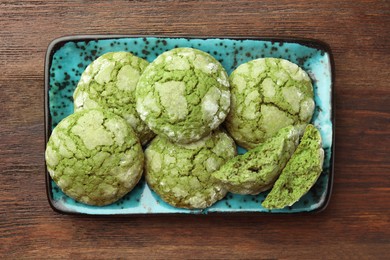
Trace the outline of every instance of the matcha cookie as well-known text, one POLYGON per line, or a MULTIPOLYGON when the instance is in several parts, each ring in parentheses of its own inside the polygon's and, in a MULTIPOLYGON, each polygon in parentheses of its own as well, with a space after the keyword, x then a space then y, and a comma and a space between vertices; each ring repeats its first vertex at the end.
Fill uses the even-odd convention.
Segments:
POLYGON ((231 108, 226 120, 226 126, 228 131, 239 145, 247 149, 253 148, 275 134, 278 130, 286 126, 302 124, 304 126, 310 122, 315 106, 313 98, 313 88, 309 77, 305 71, 300 68, 295 64, 283 59, 271 58, 261 58, 242 64, 230 75, 231 93, 231 108))
POLYGON ((98 109, 79 111, 63 119, 54 129, 47 144, 45 156, 47 168, 52 178, 65 194, 80 202, 92 205, 106 205, 116 201, 133 189, 140 179, 142 172, 144 157, 140 143, 134 132, 124 119, 111 112, 98 109))
POLYGON ((183 208, 205 208, 210 206, 222 198, 226 195, 226 190, 212 179, 211 173, 219 169, 219 167, 236 154, 236 149, 234 141, 226 133, 215 130, 211 135, 191 144, 184 144, 174 143, 162 136, 157 136, 149 145, 145 151, 145 174, 148 185, 165 201, 173 206, 183 208))
POLYGON ((278 131, 274 137, 267 139, 264 143, 242 155, 237 156, 230 160, 217 171, 211 175, 216 179, 229 191, 233 193, 244 194, 250 194, 254 195, 270 188, 273 184, 297 147, 301 131, 298 127, 288 126, 278 131))
POLYGON ((140 76, 148 64, 148 62, 128 52, 110 52, 101 56, 91 63, 82 74, 76 89, 73 95, 74 101, 74 110, 77 111, 84 109, 98 108, 107 109, 116 114, 124 118, 134 130, 139 138, 142 144, 145 144, 155 135, 140 118, 136 110, 135 90, 140 76))
POLYGON ((307 193, 311 187, 315 184, 322 171, 324 156, 324 151, 322 148, 322 141, 319 131, 312 125, 308 125, 305 130, 305 132, 296 150, 284 169, 268 195, 262 204, 263 207, 270 209, 278 209, 290 206, 300 199, 303 195, 307 193))
POLYGON ((137 110, 140 116, 155 133, 163 135, 175 142, 184 143, 189 143, 200 139, 208 135, 212 130, 217 128, 224 120, 229 110, 230 104, 230 95, 228 77, 222 65, 210 55, 202 51, 190 48, 178 48, 165 52, 156 58, 145 70, 141 76, 138 83, 136 92, 137 104, 137 110))

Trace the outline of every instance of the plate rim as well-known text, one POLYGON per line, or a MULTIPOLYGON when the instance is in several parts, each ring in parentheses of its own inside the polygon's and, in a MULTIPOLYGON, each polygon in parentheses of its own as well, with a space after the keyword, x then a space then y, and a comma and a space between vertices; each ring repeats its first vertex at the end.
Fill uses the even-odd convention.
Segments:
POLYGON ((173 35, 158 35, 104 34, 82 34, 78 35, 66 35, 53 39, 49 44, 45 53, 44 68, 44 136, 45 140, 44 145, 44 153, 45 153, 48 141, 51 134, 51 118, 49 114, 49 95, 50 73, 50 68, 52 61, 52 57, 56 51, 68 42, 86 41, 110 39, 133 38, 145 38, 194 39, 249 40, 296 43, 323 51, 328 54, 330 67, 330 101, 331 107, 330 120, 332 123, 332 139, 330 163, 326 195, 320 206, 315 209, 311 210, 295 212, 264 212, 242 211, 236 212, 232 211, 216 212, 201 211, 197 212, 188 212, 144 213, 103 213, 91 214, 71 210, 57 206, 53 199, 51 179, 46 163, 45 156, 43 156, 45 171, 46 194, 50 207, 56 212, 61 214, 98 217, 111 216, 125 217, 130 216, 157 215, 217 215, 262 214, 266 215, 273 214, 281 215, 290 214, 298 215, 303 214, 313 214, 322 212, 328 207, 333 189, 334 178, 335 150, 335 127, 336 123, 335 112, 335 95, 334 91, 335 75, 335 70, 334 57, 330 45, 322 40, 308 38, 287 36, 285 37, 278 36, 274 37, 270 36, 199 36, 173 35))

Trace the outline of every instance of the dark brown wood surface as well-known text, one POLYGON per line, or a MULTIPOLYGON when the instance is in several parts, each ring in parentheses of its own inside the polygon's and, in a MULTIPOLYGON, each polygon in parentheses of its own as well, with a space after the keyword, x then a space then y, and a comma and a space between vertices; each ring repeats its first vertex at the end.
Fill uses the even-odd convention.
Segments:
POLYGON ((390 250, 390 80, 390 1, 378 1, 301 1, 254 1, 51 1, 8 1, 0 0, 0 250, 0 256, 10 259, 29 258, 172 258, 327 258, 331 259, 346 258, 387 258, 390 250), (122 218, 110 217, 96 218, 63 215, 53 212, 47 201, 44 178, 44 57, 48 44, 56 37, 78 34, 116 34, 202 36, 266 36, 315 38, 326 42, 332 47, 335 61, 336 144, 335 175, 333 194, 328 208, 319 214, 277 215, 250 214, 246 215, 194 215, 138 216, 122 218))

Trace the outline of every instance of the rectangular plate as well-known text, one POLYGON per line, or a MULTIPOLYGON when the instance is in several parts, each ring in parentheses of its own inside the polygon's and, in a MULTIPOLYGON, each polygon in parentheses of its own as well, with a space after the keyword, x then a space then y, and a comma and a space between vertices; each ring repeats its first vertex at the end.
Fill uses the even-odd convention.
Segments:
POLYGON ((241 64, 254 59, 264 57, 284 58, 302 67, 310 76, 313 82, 316 106, 312 122, 321 132, 325 154, 323 171, 317 182, 308 193, 292 206, 284 209, 271 211, 264 208, 260 204, 264 199, 268 192, 264 192, 258 195, 237 195, 228 193, 226 197, 209 208, 202 210, 193 210, 174 208, 163 201, 141 180, 134 190, 116 203, 102 207, 86 205, 75 201, 64 194, 56 185, 46 170, 46 184, 49 203, 54 210, 63 213, 99 215, 120 215, 166 213, 198 213, 221 212, 263 212, 280 213, 317 212, 324 209, 327 205, 330 197, 333 181, 334 135, 334 112, 332 94, 334 78, 333 60, 330 48, 327 44, 314 40, 301 39, 259 38, 202 38, 180 37, 159 37, 115 35, 111 36, 77 36, 65 37, 54 40, 48 47, 45 64, 45 138, 46 144, 53 128, 65 117, 73 113, 73 101, 72 94, 84 69, 95 59, 106 52, 119 51, 128 51, 151 62, 160 54, 175 47, 193 47, 207 52, 219 60, 229 74, 241 64))

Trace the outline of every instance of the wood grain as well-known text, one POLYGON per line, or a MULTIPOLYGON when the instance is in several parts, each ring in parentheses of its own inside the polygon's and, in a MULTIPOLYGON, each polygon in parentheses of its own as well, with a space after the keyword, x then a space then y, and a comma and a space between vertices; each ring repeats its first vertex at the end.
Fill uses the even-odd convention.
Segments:
POLYGON ((1 1, 0 6, 0 186, 0 255, 8 259, 31 258, 203 258, 330 258, 385 259, 390 249, 390 159, 390 88, 389 84, 390 44, 390 1, 368 0, 339 2, 331 1, 270 1, 76 1, 1 1), (224 215, 196 215, 138 216, 123 218, 106 217, 101 218, 66 216, 52 212, 46 198, 44 179, 44 131, 43 86, 44 57, 47 46, 56 37, 76 34, 190 35, 195 36, 287 36, 319 39, 328 43, 333 51, 336 69, 335 95, 336 111, 336 139, 335 182, 330 205, 324 212, 313 215, 260 215, 256 214, 224 215))

